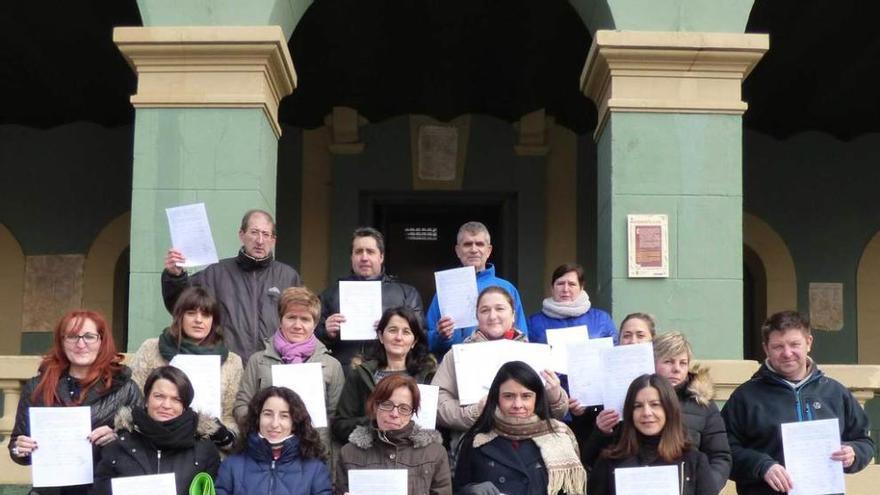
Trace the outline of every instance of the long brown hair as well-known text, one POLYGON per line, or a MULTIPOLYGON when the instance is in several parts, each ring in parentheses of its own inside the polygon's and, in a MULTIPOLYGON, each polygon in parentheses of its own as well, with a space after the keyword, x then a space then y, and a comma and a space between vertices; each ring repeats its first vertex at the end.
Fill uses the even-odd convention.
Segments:
POLYGON ((299 438, 299 456, 305 459, 313 458, 326 461, 324 447, 318 433, 312 425, 310 416, 302 399, 292 390, 285 387, 270 386, 257 392, 248 405, 247 413, 241 425, 243 433, 240 448, 245 449, 247 435, 260 432, 260 418, 264 404, 269 397, 277 397, 287 402, 292 422, 292 433, 299 438))
POLYGON ((603 451, 602 455, 607 458, 618 459, 636 456, 639 452, 639 433, 634 424, 634 408, 636 395, 644 388, 652 387, 657 390, 665 415, 665 423, 660 435, 660 441, 658 447, 658 456, 666 462, 677 462, 691 446, 682 422, 682 416, 679 399, 670 383, 662 376, 655 374, 644 374, 634 380, 628 389, 624 404, 623 421, 622 429, 620 438, 616 444, 603 451))
POLYGON ((95 360, 89 368, 85 378, 81 379, 81 391, 78 398, 72 402, 78 406, 86 397, 91 387, 100 383, 106 390, 110 388, 113 378, 122 368, 123 356, 117 352, 110 328, 105 318, 98 312, 87 310, 73 310, 64 315, 55 327, 53 334, 53 345, 44 357, 39 367, 40 379, 30 399, 36 404, 47 406, 64 403, 57 393, 57 384, 63 374, 70 366, 70 362, 65 351, 65 336, 78 334, 87 319, 93 321, 100 336, 100 346, 95 360))

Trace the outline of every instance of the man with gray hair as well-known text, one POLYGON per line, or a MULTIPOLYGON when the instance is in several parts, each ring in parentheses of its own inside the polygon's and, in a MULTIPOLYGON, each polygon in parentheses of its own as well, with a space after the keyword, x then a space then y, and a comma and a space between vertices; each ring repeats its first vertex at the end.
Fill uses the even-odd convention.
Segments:
POLYGON ((413 286, 400 282, 394 277, 386 273, 384 267, 385 244, 383 235, 373 227, 359 227, 352 233, 351 266, 351 274, 340 279, 321 294, 322 310, 321 319, 315 333, 325 345, 333 351, 333 356, 342 363, 346 375, 351 368, 352 359, 363 355, 365 344, 372 341, 356 340, 340 340, 341 324, 345 322, 345 315, 340 313, 339 292, 339 281, 381 281, 382 303, 382 311, 396 307, 405 307, 413 311, 420 321, 424 321, 422 300, 418 292, 413 286))
MULTIPOLYGON (((482 222, 470 221, 462 225, 458 231, 455 252, 463 266, 473 266, 476 271, 476 279, 478 293, 488 286, 498 286, 509 292, 515 303, 515 328, 528 335, 527 322, 520 296, 515 286, 506 280, 496 276, 494 265, 487 262, 492 250, 490 233, 482 222)), ((439 358, 455 344, 461 343, 476 330, 476 327, 455 328, 455 324, 450 316, 441 317, 436 293, 427 312, 428 340, 430 350, 439 358)))
POLYGON ((220 323, 225 330, 224 342, 228 349, 239 355, 245 363, 253 352, 263 349, 263 340, 271 337, 279 327, 278 301, 283 290, 290 286, 302 286, 300 276, 295 269, 274 259, 276 236, 275 222, 271 214, 263 210, 254 209, 246 212, 242 219, 238 234, 242 245, 236 257, 223 259, 190 276, 181 266, 186 261, 183 253, 172 247, 167 252, 161 277, 163 298, 166 308, 171 312, 180 293, 189 285, 200 285, 212 292, 220 306, 220 323))

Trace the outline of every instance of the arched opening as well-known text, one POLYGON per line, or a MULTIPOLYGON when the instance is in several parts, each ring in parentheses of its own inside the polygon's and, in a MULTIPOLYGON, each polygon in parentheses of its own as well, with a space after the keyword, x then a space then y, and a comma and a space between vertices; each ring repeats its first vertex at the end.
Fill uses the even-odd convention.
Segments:
POLYGON ((130 213, 126 212, 107 224, 94 240, 86 256, 83 278, 83 307, 100 311, 113 326, 115 340, 119 349, 126 349, 127 334, 129 253, 130 233, 130 213))
POLYGON ((744 246, 743 259, 744 263, 743 280, 743 355, 744 359, 761 360, 765 357, 762 345, 761 326, 767 315, 767 284, 765 268, 759 256, 749 246, 744 246))
POLYGON ((0 355, 20 354, 22 312, 25 266, 25 257, 19 244, 13 235, 4 225, 0 223, 0 355))
POLYGON ((876 304, 880 297, 880 231, 872 237, 865 248, 859 262, 857 273, 857 320, 858 342, 858 363, 863 364, 880 364, 880 307, 876 304))

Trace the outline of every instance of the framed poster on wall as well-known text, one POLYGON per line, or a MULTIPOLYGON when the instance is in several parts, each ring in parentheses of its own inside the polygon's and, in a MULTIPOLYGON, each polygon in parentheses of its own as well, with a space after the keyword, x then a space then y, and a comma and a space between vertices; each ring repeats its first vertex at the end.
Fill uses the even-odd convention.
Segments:
POLYGON ((668 217, 664 214, 631 214, 627 216, 628 238, 628 277, 633 278, 664 278, 669 277, 668 222, 668 217))

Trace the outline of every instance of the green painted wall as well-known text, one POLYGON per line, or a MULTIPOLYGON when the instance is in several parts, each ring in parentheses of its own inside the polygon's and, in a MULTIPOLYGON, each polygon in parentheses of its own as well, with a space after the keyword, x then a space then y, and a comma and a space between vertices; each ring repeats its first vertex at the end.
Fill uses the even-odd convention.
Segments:
MULTIPOLYGON (((513 152, 517 134, 509 123, 488 116, 474 115, 470 119, 468 145, 463 184, 463 191, 510 192, 517 194, 517 232, 518 269, 516 274, 499 274, 507 278, 515 278, 527 313, 539 311, 544 288, 543 275, 544 252, 543 241, 545 162, 544 157, 520 157, 513 152)), ((333 174, 333 199, 335 206, 332 214, 330 266, 330 281, 350 272, 349 248, 351 231, 360 224, 361 213, 357 199, 363 191, 412 191, 412 173, 409 118, 405 116, 366 126, 361 129, 365 150, 359 155, 335 155, 333 174)))
POLYGON ((281 25, 285 38, 289 39, 294 29, 307 8, 312 4, 311 0, 250 0, 246 2, 235 0, 221 0, 177 2, 170 0, 137 0, 144 26, 226 26, 261 25, 281 25))
POLYGON ((661 329, 677 329, 687 333, 697 355, 706 358, 740 358, 742 345, 742 270, 741 121, 738 116, 681 114, 616 113, 611 118, 598 144, 598 171, 599 301, 604 304, 610 301, 615 321, 636 310, 656 315, 661 329), (627 214, 667 214, 669 222, 669 279, 630 279, 627 273, 627 214))
POLYGON ((808 290, 810 282, 839 282, 844 284, 844 328, 839 332, 816 331, 812 354, 819 362, 854 363, 858 360, 857 343, 856 273, 862 253, 868 242, 880 228, 880 205, 877 200, 877 185, 880 181, 880 134, 863 135, 846 143, 829 135, 816 132, 802 133, 783 140, 778 140, 760 133, 747 131, 744 137, 744 207, 746 211, 763 219, 782 237, 791 252, 797 276, 798 310, 809 314, 808 290))
POLYGON ((571 0, 572 4, 592 33, 600 29, 608 29, 642 31, 678 31, 743 33, 754 1, 752 0, 730 0, 718 1, 696 0, 571 0))
POLYGON ((25 255, 85 254, 100 231, 110 222, 130 209, 131 195, 132 126, 106 128, 92 123, 75 123, 44 130, 14 125, 0 125, 0 161, 4 176, 0 183, 0 220, 18 240, 25 255))
POLYGON ((129 350, 135 350, 144 339, 154 336, 169 323, 170 318, 161 300, 160 277, 165 253, 171 245, 164 208, 203 201, 206 205, 214 239, 220 258, 234 256, 240 247, 237 233, 242 214, 250 208, 275 209, 277 141, 270 124, 260 109, 141 109, 136 111, 132 204, 130 297, 132 302, 129 314, 129 350))

